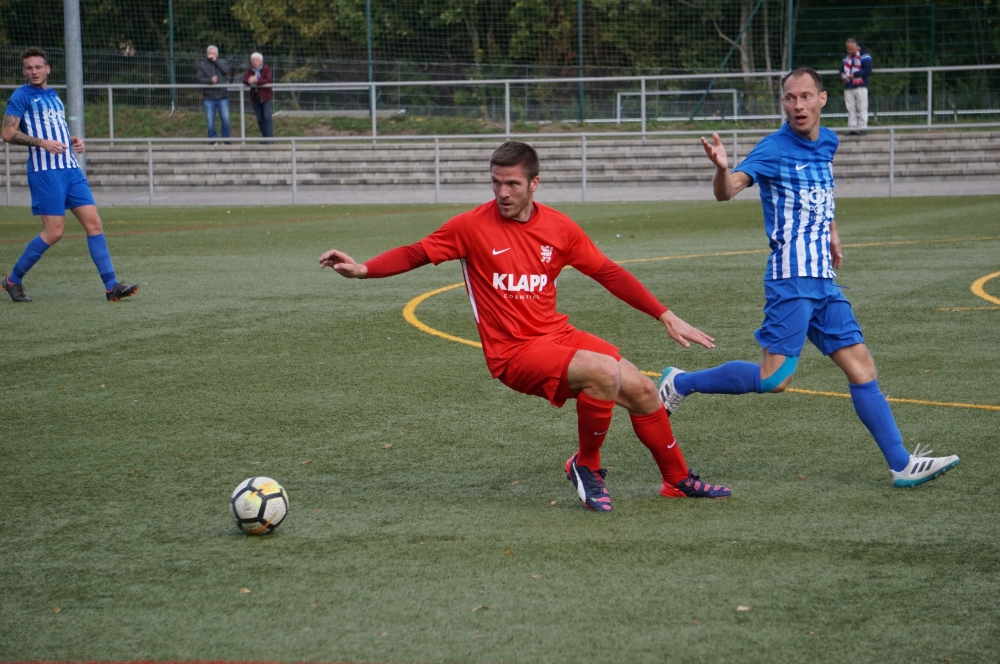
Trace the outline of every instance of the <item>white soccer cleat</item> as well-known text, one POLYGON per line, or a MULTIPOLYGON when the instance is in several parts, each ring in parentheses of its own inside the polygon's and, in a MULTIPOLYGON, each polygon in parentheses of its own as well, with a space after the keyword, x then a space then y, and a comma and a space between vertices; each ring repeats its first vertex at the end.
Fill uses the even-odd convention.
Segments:
POLYGON ((890 471, 893 478, 893 486, 901 488, 913 487, 932 480, 949 471, 959 464, 961 459, 956 455, 941 457, 929 457, 933 450, 927 449, 921 450, 919 443, 915 448, 906 467, 900 471, 890 471))
POLYGON ((662 373, 658 385, 658 392, 668 414, 672 414, 680 404, 685 397, 677 392, 675 385, 675 381, 676 377, 686 372, 682 370, 672 367, 666 367, 662 373))

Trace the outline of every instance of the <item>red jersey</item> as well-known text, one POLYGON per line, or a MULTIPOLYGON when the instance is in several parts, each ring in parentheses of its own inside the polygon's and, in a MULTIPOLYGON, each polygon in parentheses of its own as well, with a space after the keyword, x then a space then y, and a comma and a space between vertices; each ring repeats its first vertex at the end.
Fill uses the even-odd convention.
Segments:
POLYGON ((556 311, 556 280, 564 266, 570 265, 588 276, 597 272, 608 260, 578 225, 567 216, 547 206, 535 203, 535 210, 528 222, 502 218, 494 200, 453 218, 420 242, 430 260, 436 265, 449 260, 460 259, 465 283, 489 370, 494 377, 499 376, 510 357, 528 340, 566 328, 569 317, 556 311))

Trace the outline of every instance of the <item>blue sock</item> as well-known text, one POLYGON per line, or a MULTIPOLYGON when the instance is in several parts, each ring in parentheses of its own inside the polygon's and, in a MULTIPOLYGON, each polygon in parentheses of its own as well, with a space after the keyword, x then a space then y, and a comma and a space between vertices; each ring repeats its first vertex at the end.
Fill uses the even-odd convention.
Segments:
POLYGON ((861 384, 848 384, 856 414, 872 435, 886 459, 890 469, 897 471, 902 470, 908 464, 910 455, 903 446, 901 434, 896 424, 885 396, 880 391, 877 380, 861 384))
POLYGON ((750 392, 762 392, 759 365, 744 361, 731 361, 717 367, 703 371, 689 372, 678 375, 675 379, 675 386, 680 394, 686 396, 693 392, 724 394, 744 394, 750 392))
POLYGON ((113 288, 117 282, 110 255, 104 235, 87 236, 88 246, 92 260, 97 268, 106 290, 113 288))
POLYGON ((10 274, 10 283, 21 284, 25 275, 51 245, 47 244, 39 235, 30 241, 22 254, 19 258, 10 274))

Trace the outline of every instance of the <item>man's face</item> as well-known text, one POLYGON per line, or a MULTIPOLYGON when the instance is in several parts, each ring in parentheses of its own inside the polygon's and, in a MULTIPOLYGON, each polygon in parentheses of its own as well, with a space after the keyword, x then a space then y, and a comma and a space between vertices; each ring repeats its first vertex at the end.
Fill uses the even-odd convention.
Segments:
POLYGON ((846 49, 849 54, 853 56, 858 54, 860 51, 858 44, 848 41, 846 44, 846 49))
POLYGON ((45 62, 44 58, 37 56, 27 57, 23 62, 23 66, 22 70, 28 82, 32 85, 42 87, 47 82, 47 78, 50 73, 50 67, 45 62))
POLYGON ((206 52, 206 56, 208 59, 213 61, 217 59, 218 55, 218 50, 214 48, 209 48, 206 52))
POLYGON ((254 68, 261 68, 263 64, 263 59, 260 57, 252 57, 251 60, 251 66, 254 68))
POLYGON ((530 216, 533 194, 537 188, 539 180, 538 175, 529 180, 521 165, 515 166, 492 166, 491 173, 493 189, 501 216, 507 219, 515 219, 519 221, 527 221, 530 216))
POLYGON ((827 93, 818 91, 817 85, 809 74, 789 78, 785 83, 783 90, 782 104, 791 127, 798 135, 815 140, 818 135, 821 110, 827 100, 827 93))

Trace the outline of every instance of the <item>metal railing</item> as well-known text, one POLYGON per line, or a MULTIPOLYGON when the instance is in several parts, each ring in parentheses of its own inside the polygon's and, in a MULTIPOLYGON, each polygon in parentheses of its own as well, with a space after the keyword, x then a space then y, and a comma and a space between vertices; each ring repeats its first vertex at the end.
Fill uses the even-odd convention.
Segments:
MULTIPOLYGON (((485 95, 487 91, 503 89, 502 117, 505 135, 510 136, 512 129, 512 87, 524 90, 525 105, 529 100, 528 90, 531 86, 569 89, 579 85, 593 85, 591 106, 614 107, 614 112, 601 117, 586 117, 585 123, 638 122, 645 136, 650 122, 690 120, 781 120, 780 105, 775 84, 785 72, 734 73, 611 77, 578 77, 523 79, 392 81, 365 83, 276 83, 269 87, 276 92, 296 95, 304 93, 359 93, 367 97, 359 111, 370 116, 371 138, 379 138, 379 94, 394 92, 399 101, 406 90, 422 89, 442 91, 441 97, 447 98, 447 91, 463 90, 485 95), (684 95, 706 94, 706 90, 716 93, 732 94, 734 110, 730 116, 705 113, 696 117, 649 115, 649 104, 661 97, 679 98, 684 95), (622 112, 624 99, 638 97, 638 117, 625 117, 622 112), (711 90, 717 81, 741 82, 755 88, 746 93, 733 87, 711 90), (746 104, 772 110, 764 113, 740 109, 741 95, 746 104), (699 82, 708 84, 694 89, 681 89, 699 82), (665 85, 678 89, 658 89, 665 85), (766 80, 765 90, 759 85, 766 80)), ((871 114, 876 118, 926 117, 926 126, 934 126, 936 117, 983 116, 1000 115, 1000 81, 993 99, 989 91, 981 91, 986 107, 976 108, 935 108, 935 75, 974 72, 985 73, 1000 70, 998 65, 974 66, 889 68, 874 70, 875 78, 898 75, 926 75, 926 97, 923 108, 879 111, 877 94, 870 102, 871 114)), ((207 86, 154 84, 143 85, 115 84, 111 85, 84 85, 84 92, 103 91, 107 94, 109 139, 115 142, 115 91, 201 91, 207 86)), ((248 87, 238 84, 222 86, 238 96, 240 124, 239 141, 246 141, 246 99, 248 87)), ((829 77, 838 76, 838 70, 823 70, 819 74, 829 77)), ((826 117, 843 117, 845 113, 827 112, 826 117)), ((539 122, 552 122, 554 118, 541 118, 539 122)), ((564 104, 574 96, 565 93, 564 104)), ((458 93, 452 92, 452 105, 457 106, 454 100, 458 93)), ((18 87, 6 85, 0 88, 9 90, 18 87)))
MULTIPOLYGON (((703 136, 706 132, 694 130, 659 131, 566 132, 562 133, 457 134, 437 136, 380 136, 364 137, 348 136, 259 138, 246 136, 243 140, 252 144, 267 142, 288 143, 290 150, 290 185, 292 204, 297 204, 298 190, 298 147, 305 143, 354 143, 370 141, 374 144, 396 142, 433 142, 434 178, 434 202, 439 203, 442 183, 441 172, 441 142, 446 141, 484 141, 508 138, 536 141, 580 141, 580 201, 587 202, 588 174, 588 145, 591 140, 605 138, 693 138, 703 136)), ((146 145, 148 197, 149 205, 153 205, 155 193, 154 160, 153 145, 208 144, 217 140, 206 138, 128 138, 124 139, 88 139, 88 143, 146 145)), ((925 131, 921 126, 896 125, 879 127, 868 127, 867 132, 875 134, 887 134, 888 149, 887 196, 893 197, 896 170, 895 165, 896 131, 925 131)), ((773 133, 774 128, 766 129, 717 129, 716 133, 732 138, 731 162, 734 168, 739 159, 739 135, 764 135, 773 133)), ((11 169, 10 146, 5 143, 5 162, 6 204, 11 205, 11 169)), ((1000 121, 937 127, 945 130, 986 129, 1000 128, 1000 121)), ((850 127, 830 128, 837 133, 849 132, 850 127)))

